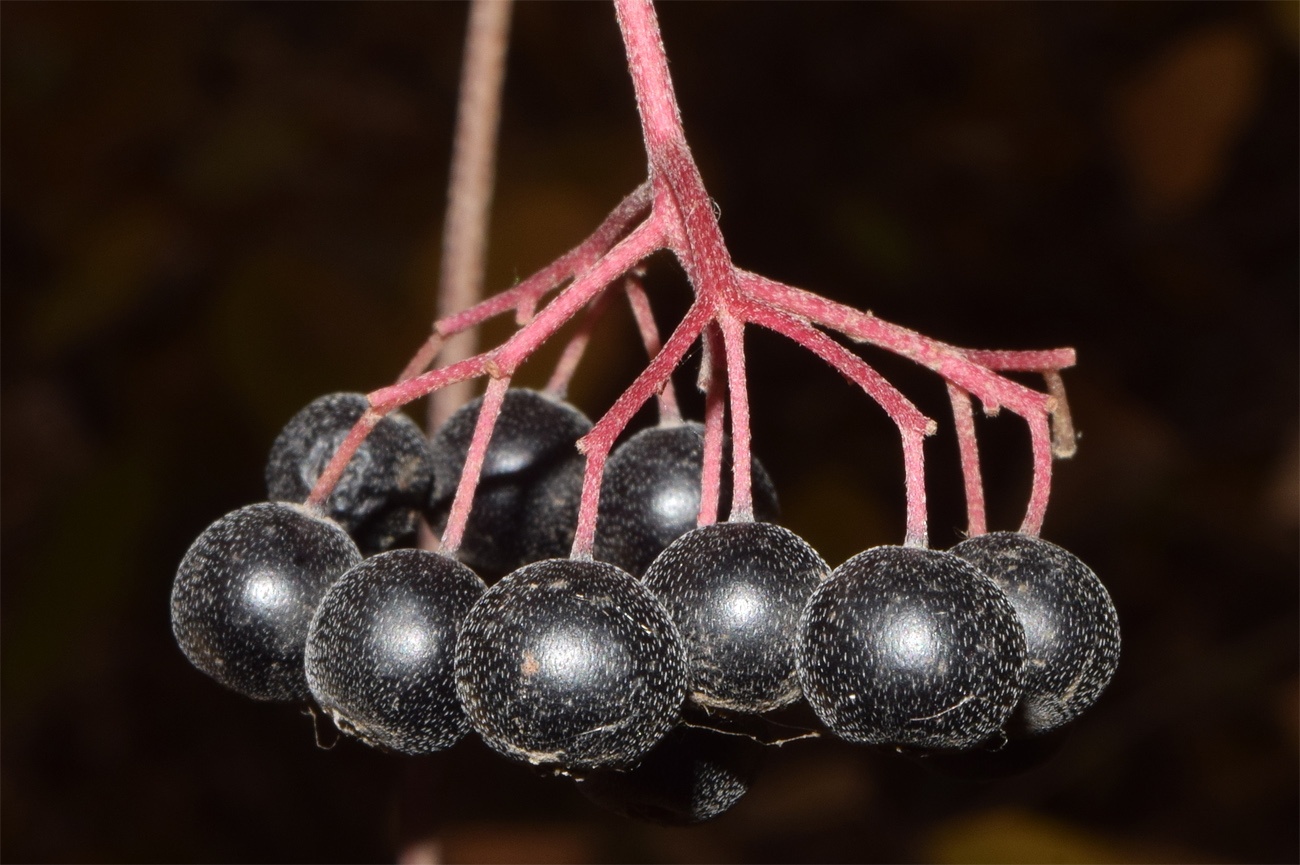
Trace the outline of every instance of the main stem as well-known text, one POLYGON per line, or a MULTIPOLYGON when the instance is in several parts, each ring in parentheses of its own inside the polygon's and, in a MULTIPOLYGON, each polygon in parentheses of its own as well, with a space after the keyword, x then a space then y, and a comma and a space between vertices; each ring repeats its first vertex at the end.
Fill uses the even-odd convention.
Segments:
POLYGON ((682 263, 700 299, 716 295, 721 298, 733 293, 733 267, 713 207, 687 143, 652 0, 615 0, 616 13, 624 41, 635 92, 649 164, 649 174, 659 195, 656 208, 662 199, 671 198, 685 231, 684 244, 672 244, 680 257, 685 252, 682 263))

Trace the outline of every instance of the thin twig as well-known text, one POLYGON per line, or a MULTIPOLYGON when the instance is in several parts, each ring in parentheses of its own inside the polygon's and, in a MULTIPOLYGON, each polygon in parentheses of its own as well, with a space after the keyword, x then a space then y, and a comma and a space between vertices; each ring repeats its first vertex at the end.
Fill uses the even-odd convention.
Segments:
POLYGON ((493 431, 501 410, 510 382, 510 377, 499 377, 490 381, 481 404, 475 428, 449 514, 446 528, 442 540, 442 549, 452 555, 459 549, 470 515, 472 503, 493 431))
POLYGON ((1070 458, 1077 452, 1077 436, 1074 428, 1063 381, 1058 369, 1045 369, 1043 374, 1048 392, 1057 403, 1051 413, 1052 450, 1054 458, 1070 458))
MULTIPOLYGON (((652 359, 661 349, 662 343, 649 300, 642 285, 640 275, 635 271, 625 276, 624 289, 644 344, 648 358, 652 359)), ((681 416, 672 382, 668 380, 657 397, 660 425, 680 424, 681 416)))
POLYGON ((705 330, 700 376, 705 396, 705 415, 701 478, 701 495, 697 526, 707 526, 717 521, 720 504, 725 412, 726 408, 726 353, 721 332, 715 324, 705 330))
POLYGON ((720 327, 724 341, 732 423, 731 449, 732 453, 732 502, 728 522, 753 522, 750 431, 750 419, 743 339, 744 322, 728 314, 720 319, 720 327))
POLYGON ((954 423, 957 435, 966 496, 968 523, 967 534, 970 538, 987 532, 986 511, 978 449, 970 395, 966 390, 951 382, 946 382, 954 417, 954 423))
MULTIPOLYGON (((507 0, 474 0, 469 11, 443 238, 437 319, 443 319, 472 306, 481 294, 485 264, 489 210, 492 197, 502 90, 512 4, 507 0)), ((429 404, 429 430, 436 430, 453 411, 469 399, 471 387, 468 383, 443 389, 432 397, 429 404)), ((442 345, 442 363, 446 365, 473 356, 477 350, 474 331, 466 331, 442 345)))
POLYGON ((807 323, 756 304, 747 313, 748 320, 788 337, 813 352, 851 381, 857 384, 884 409, 898 428, 902 441, 906 497, 906 520, 905 545, 925 548, 927 540, 926 500, 923 439, 937 430, 935 423, 919 411, 916 406, 875 370, 847 349, 807 323))
POLYGON ((594 543, 597 515, 604 464, 616 438, 639 408, 667 381, 688 350, 714 315, 713 307, 696 300, 656 356, 579 443, 579 448, 587 457, 579 514, 571 556, 578 559, 591 559, 594 543))
POLYGON ((564 399, 573 376, 585 353, 593 331, 607 310, 614 292, 604 292, 595 298, 587 307, 587 311, 556 364, 551 377, 543 390, 558 399, 564 399))

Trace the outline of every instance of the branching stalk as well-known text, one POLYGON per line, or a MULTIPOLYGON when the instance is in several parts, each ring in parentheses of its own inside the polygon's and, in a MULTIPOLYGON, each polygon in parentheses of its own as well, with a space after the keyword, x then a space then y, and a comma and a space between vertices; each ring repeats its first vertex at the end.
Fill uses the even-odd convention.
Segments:
POLYGON ((499 404, 515 371, 574 314, 590 304, 591 313, 562 354, 548 389, 563 394, 612 285, 622 284, 650 358, 647 366, 578 444, 587 461, 572 556, 591 558, 603 470, 612 446, 639 407, 657 395, 663 424, 679 421, 670 377, 697 339, 703 340, 701 383, 706 392, 705 447, 699 525, 715 521, 721 494, 721 456, 726 408, 729 402, 733 468, 731 521, 753 520, 750 425, 743 333, 746 324, 756 324, 786 336, 821 358, 878 402, 898 428, 902 443, 906 494, 906 544, 923 548, 927 534, 923 441, 937 426, 867 363, 822 331, 829 330, 908 358, 940 374, 948 387, 961 454, 971 534, 985 532, 985 510, 970 399, 974 395, 989 415, 1004 406, 1027 421, 1032 439, 1033 483, 1021 531, 1040 532, 1050 489, 1052 457, 1068 456, 1075 442, 1059 371, 1075 363, 1074 350, 988 351, 955 347, 851 307, 734 267, 685 136, 651 0, 614 0, 625 45, 649 164, 648 180, 629 195, 588 239, 520 284, 435 324, 435 337, 447 338, 504 312, 513 311, 520 328, 499 347, 423 373, 437 340, 427 343, 414 358, 403 381, 370 394, 371 407, 335 457, 312 497, 323 502, 352 452, 380 416, 409 401, 467 379, 489 374, 492 378, 443 541, 452 549, 459 544, 499 404), (661 348, 649 302, 635 274, 646 257, 664 248, 678 258, 695 292, 695 302, 661 348), (1000 374, 1013 371, 1042 373, 1048 393, 1036 391, 1000 374))

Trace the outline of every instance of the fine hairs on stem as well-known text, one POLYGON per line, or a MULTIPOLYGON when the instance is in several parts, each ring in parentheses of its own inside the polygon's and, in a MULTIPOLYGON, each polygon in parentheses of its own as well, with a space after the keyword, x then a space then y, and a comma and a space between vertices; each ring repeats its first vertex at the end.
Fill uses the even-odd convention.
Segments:
MULTIPOLYGON (((626 293, 651 360, 578 445, 587 460, 572 556, 584 560, 592 556, 603 467, 614 443, 641 405, 656 396, 663 423, 680 419, 669 378, 698 339, 704 345, 701 381, 706 393, 704 465, 699 525, 715 521, 720 497, 723 436, 730 416, 732 522, 752 521, 751 443, 744 342, 745 326, 754 325, 777 333, 808 349, 879 403, 900 431, 906 492, 905 546, 924 548, 928 543, 923 442, 938 426, 861 358, 827 335, 831 332, 902 355, 941 375, 949 391, 964 478, 970 536, 987 531, 971 396, 988 415, 1005 408, 1027 421, 1031 436, 1033 484, 1020 532, 1039 534, 1050 494, 1052 459, 1072 456, 1075 441, 1060 371, 1075 364, 1074 350, 986 351, 958 348, 799 288, 735 267, 684 133, 652 0, 613 0, 635 90, 649 170, 647 180, 624 199, 586 240, 514 287, 461 309, 445 308, 431 338, 414 357, 398 383, 369 394, 370 409, 337 452, 312 494, 312 503, 323 502, 356 448, 380 417, 413 400, 486 375, 491 379, 443 539, 444 550, 455 551, 466 525, 480 466, 507 386, 521 364, 576 313, 589 310, 553 374, 547 390, 562 395, 612 291, 626 293), (642 261, 659 250, 670 250, 685 271, 696 299, 662 344, 638 276, 642 261), (447 353, 446 341, 489 319, 513 311, 519 329, 497 347, 460 357, 447 353), (1001 374, 1015 371, 1042 374, 1046 391, 1034 390, 1001 374)), ((476 267, 452 272, 450 255, 444 263, 444 300, 453 281, 481 281, 482 233, 479 229, 476 267)), ((475 169, 486 178, 476 200, 484 216, 491 185, 491 167, 475 169)), ((457 162, 470 133, 457 129, 457 162)), ((452 243, 453 218, 448 216, 448 244, 452 243)))

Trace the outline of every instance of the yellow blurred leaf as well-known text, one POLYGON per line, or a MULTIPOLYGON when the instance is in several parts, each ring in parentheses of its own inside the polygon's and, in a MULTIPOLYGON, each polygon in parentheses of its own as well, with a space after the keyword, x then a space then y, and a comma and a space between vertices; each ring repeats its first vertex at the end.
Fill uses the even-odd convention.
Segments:
POLYGON ((1036 813, 1007 809, 960 816, 941 826, 931 834, 926 856, 929 860, 938 863, 1046 863, 1115 863, 1129 861, 1119 847, 1081 828, 1036 813))
POLYGON ((1275 30, 1293 51, 1300 49, 1300 3, 1295 0, 1272 0, 1269 5, 1272 20, 1275 30))

